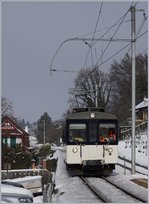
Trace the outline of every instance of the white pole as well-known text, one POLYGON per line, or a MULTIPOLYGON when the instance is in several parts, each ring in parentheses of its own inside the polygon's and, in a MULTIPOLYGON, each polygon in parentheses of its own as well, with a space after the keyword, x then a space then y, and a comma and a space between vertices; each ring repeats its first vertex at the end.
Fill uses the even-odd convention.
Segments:
POLYGON ((45 120, 43 120, 44 124, 44 145, 45 143, 45 120))
POLYGON ((135 109, 136 101, 135 103, 136 91, 136 76, 135 78, 136 72, 136 68, 135 53, 136 49, 135 51, 135 45, 136 37, 135 39, 136 35, 135 37, 136 32, 135 23, 135 14, 136 10, 135 6, 132 6, 131 9, 131 33, 132 45, 131 49, 132 59, 132 146, 131 150, 132 166, 132 174, 135 174, 135 161, 136 157, 135 152, 135 109))

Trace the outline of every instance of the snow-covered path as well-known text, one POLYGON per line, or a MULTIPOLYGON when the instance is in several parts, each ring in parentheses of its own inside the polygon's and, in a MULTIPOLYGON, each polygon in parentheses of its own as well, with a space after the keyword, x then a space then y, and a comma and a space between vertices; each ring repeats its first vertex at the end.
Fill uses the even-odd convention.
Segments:
POLYGON ((70 177, 67 172, 66 169, 63 158, 63 152, 58 150, 57 150, 54 156, 58 158, 57 170, 56 171, 55 178, 55 182, 56 186, 54 187, 59 191, 53 196, 52 201, 53 202, 60 203, 58 202, 69 203, 99 203, 99 201, 96 196, 93 195, 88 188, 88 187, 85 186, 79 177, 70 177))

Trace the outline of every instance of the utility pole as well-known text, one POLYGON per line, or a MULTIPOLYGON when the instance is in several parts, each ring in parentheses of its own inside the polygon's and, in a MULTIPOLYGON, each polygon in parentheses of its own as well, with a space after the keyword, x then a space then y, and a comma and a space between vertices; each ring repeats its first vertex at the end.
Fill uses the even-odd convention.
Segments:
POLYGON ((44 145, 45 143, 45 120, 43 120, 44 131, 43 133, 44 145))
POLYGON ((136 23, 135 16, 136 10, 135 6, 132 6, 131 9, 131 49, 132 65, 132 144, 131 151, 132 167, 132 174, 135 174, 135 163, 136 159, 135 138, 135 109, 136 101, 135 103, 136 91, 136 62, 135 57, 136 59, 136 49, 135 45, 136 41, 136 23))
POLYGON ((95 87, 96 91, 96 100, 95 103, 97 108, 98 106, 98 84, 96 82, 96 89, 95 87))

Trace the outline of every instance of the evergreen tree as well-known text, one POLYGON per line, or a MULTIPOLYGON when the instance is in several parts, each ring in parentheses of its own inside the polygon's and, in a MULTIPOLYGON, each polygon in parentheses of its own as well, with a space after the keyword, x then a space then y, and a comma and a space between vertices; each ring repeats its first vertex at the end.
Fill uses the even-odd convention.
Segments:
POLYGON ((21 126, 24 130, 26 126, 25 121, 23 118, 21 122, 21 126))
POLYGON ((37 122, 37 138, 39 142, 40 143, 44 143, 44 135, 45 137, 45 142, 49 142, 49 136, 50 138, 48 131, 50 125, 52 121, 51 117, 49 116, 47 112, 44 112, 44 113, 37 122))

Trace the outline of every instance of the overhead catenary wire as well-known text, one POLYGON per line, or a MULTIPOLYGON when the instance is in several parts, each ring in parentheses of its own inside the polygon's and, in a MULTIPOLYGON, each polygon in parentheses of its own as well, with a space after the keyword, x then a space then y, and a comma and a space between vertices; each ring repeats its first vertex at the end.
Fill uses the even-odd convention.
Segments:
MULTIPOLYGON (((89 38, 81 38, 75 37, 77 38, 71 38, 67 39, 61 43, 54 56, 51 61, 50 66, 50 71, 56 71, 56 69, 53 69, 52 66, 54 59, 62 46, 67 42, 72 41, 90 41, 93 39, 89 38)), ((95 39, 94 37, 93 41, 106 41, 109 42, 107 41, 120 42, 128 42, 131 40, 129 39, 111 39, 113 40, 109 39, 103 39, 100 37, 101 38, 97 38, 95 39)))
POLYGON ((57 72, 55 71, 62 72, 71 72, 76 73, 77 71, 65 69, 66 70, 55 69, 51 69, 51 71, 57 72))
MULTIPOLYGON (((72 38, 71 38, 64 40, 60 45, 56 51, 56 52, 52 59, 50 63, 50 72, 51 74, 52 66, 54 60, 61 48, 66 42, 79 40, 82 41, 86 41, 84 40, 88 41, 92 40, 90 38, 86 39, 85 38, 81 38, 82 36, 86 36, 84 35, 81 36, 72 38)), ((117 26, 117 25, 119 22, 123 17, 123 16, 120 18, 110 27, 108 29, 100 38, 97 39, 93 38, 95 39, 92 38, 95 42, 91 45, 93 45, 97 42, 96 41, 101 40, 102 40, 102 39, 110 30, 116 26, 117 26)), ((128 22, 127 20, 125 23, 128 22)), ((85 64, 83 67, 84 69, 85 64)), ((91 34, 90 32, 89 34, 91 34)), ((108 42, 108 39, 107 40, 108 42)))
MULTIPOLYGON (((103 15, 101 13, 101 17, 103 22, 106 29, 107 31, 107 26, 104 19, 103 15)), ((103 41, 101 47, 101 52, 103 52, 103 41)), ((108 32, 109 38, 111 38, 110 31, 108 32)), ((103 62, 103 58, 101 58, 101 62, 103 62)), ((96 60, 97 62, 97 57, 96 60)))
MULTIPOLYGON (((145 13, 143 13, 144 17, 142 22, 136 34, 136 38, 138 36, 142 29, 144 25, 146 20, 147 20, 148 16, 145 15, 145 13)), ((130 51, 131 47, 130 47, 127 52, 128 54, 130 51)))
MULTIPOLYGON (((88 74, 90 74, 96 70, 102 65, 104 64, 118 54, 132 44, 130 43, 129 43, 123 47, 118 51, 111 56, 103 62, 97 66, 96 64, 95 68, 93 68, 91 72, 88 74)), ((145 31, 145 32, 141 34, 141 35, 136 38, 136 41, 138 39, 147 33, 149 32, 147 31, 145 31)))
MULTIPOLYGON (((108 33, 111 28, 112 26, 112 29, 115 25, 116 26, 118 25, 116 24, 113 26, 114 25, 110 26, 105 26, 105 28, 103 28, 96 30, 96 33, 106 30, 107 31, 108 29, 108 33)), ((95 32, 91 32, 77 36, 77 38, 79 38, 87 36, 92 34, 95 32)), ((127 20, 123 22, 123 24, 128 22, 131 20, 127 20)), ((118 23, 120 21, 116 22, 118 23)), ((102 15, 101 16, 102 18, 102 15)))
POLYGON ((147 48, 140 53, 143 54, 147 52, 148 48, 147 48))
POLYGON ((113 35, 112 34, 111 40, 105 48, 100 57, 96 63, 97 66, 98 64, 98 63, 101 59, 109 46, 112 40, 118 31, 120 27, 122 24, 122 23, 124 20, 129 11, 129 8, 123 17, 121 21, 113 35))
MULTIPOLYGON (((108 28, 106 24, 105 20, 102 14, 101 13, 101 17, 105 27, 105 30, 108 30, 108 28)), ((111 38, 110 32, 108 31, 109 38, 111 38)), ((129 21, 125 21, 125 23, 127 22, 129 21)))
MULTIPOLYGON (((90 73, 94 71, 99 68, 99 67, 100 66, 106 63, 108 61, 118 54, 132 44, 130 43, 132 42, 129 43, 123 47, 111 56, 103 62, 100 64, 99 64, 99 66, 95 66, 94 67, 96 68, 92 69, 92 71, 90 73)), ((76 72, 76 73, 79 71, 67 70, 62 70, 56 69, 52 69, 50 70, 57 72, 55 71, 68 72, 76 72)), ((145 32, 141 34, 141 35, 136 38, 136 40, 140 38, 147 33, 149 32, 147 31, 145 31, 145 32)), ((131 41, 129 39, 125 39, 127 43, 128 42, 131 41)), ((120 42, 120 38, 118 41, 113 41, 116 42, 120 42)), ((83 39, 79 39, 77 40, 81 40, 83 39)))
MULTIPOLYGON (((63 45, 65 43, 72 40, 80 40, 80 41, 83 40, 81 41, 88 40, 92 40, 88 38, 88 39, 81 38, 79 39, 79 37, 75 37, 77 38, 73 38, 67 39, 61 43, 61 44, 57 50, 50 64, 50 72, 53 71, 69 72, 78 72, 76 71, 66 70, 66 69, 64 70, 52 69, 52 65, 53 61, 60 49, 63 45)), ((94 38, 93 41, 95 41, 94 44, 99 40, 99 41, 101 40, 106 41, 106 39, 102 39, 102 38, 107 32, 115 26, 116 26, 121 19, 124 18, 125 15, 123 15, 120 19, 119 18, 117 22, 116 20, 116 23, 113 24, 102 36, 102 37, 101 37, 97 39, 94 38)), ((102 63, 101 62, 100 66, 102 65, 109 60, 114 56, 116 55, 123 50, 128 46, 130 45, 128 44, 125 46, 109 58, 102 63)), ((108 40, 107 38, 107 41, 112 41, 110 42, 114 41, 114 39, 110 39, 108 40)), ((127 42, 131 40, 130 39, 125 39, 126 43, 127 42)), ((121 23, 119 25, 125 22, 128 22, 129 20, 128 21, 124 21, 122 22, 121 20, 121 23)), ((122 39, 119 39, 119 42, 123 40, 124 40, 124 39, 120 40, 122 39)), ((115 42, 118 42, 118 39, 116 39, 115 42)), ((131 7, 132 5, 135 2, 132 2, 131 7)), ((85 35, 81 35, 83 36, 87 35, 86 33, 85 35)), ((135 4, 136 5, 138 2, 135 3, 135 4)), ((143 34, 144 36, 144 33, 143 34)), ((92 44, 93 46, 93 43, 92 44)))
MULTIPOLYGON (((126 16, 129 11, 130 7, 132 6, 134 2, 132 2, 130 6, 129 7, 129 8, 126 13, 122 16, 108 29, 99 39, 104 37, 110 30, 118 24, 118 29, 119 27, 119 26, 123 24, 125 16, 126 16), (118 22, 120 21, 121 21, 119 25, 118 22)), ((89 53, 88 53, 84 63, 83 67, 84 69, 88 56, 89 53)), ((92 42, 92 46, 96 43, 95 41, 93 44, 92 42)), ((104 53, 102 53, 102 55, 100 59, 102 58, 104 53)))
MULTIPOLYGON (((91 41, 91 45, 90 43, 89 48, 86 56, 85 63, 83 67, 85 66, 87 60, 90 50, 91 50, 92 66, 93 64, 93 60, 92 51, 92 47, 95 35, 97 28, 98 23, 101 15, 103 3, 103 2, 102 0, 100 7, 100 8, 97 19, 95 27, 93 34, 92 40, 91 41)), ((86 44, 88 45, 87 41, 86 44)))
POLYGON ((100 9, 97 20, 94 31, 92 39, 91 45, 92 47, 92 45, 95 35, 97 28, 98 23, 101 15, 103 4, 103 0, 101 3, 100 9))
MULTIPOLYGON (((93 68, 91 72, 90 73, 90 74, 94 71, 100 67, 98 66, 101 66, 103 63, 100 63, 102 64, 98 65, 98 63, 102 57, 108 47, 111 42, 109 42, 101 56, 98 60, 95 66, 95 68, 93 68)), ((122 22, 125 17, 128 13, 130 9, 133 4, 133 2, 125 14, 122 20, 122 21, 120 22, 122 22)), ((113 38, 121 24, 121 23, 120 23, 118 27, 113 35, 111 39, 113 38)), ((120 52, 118 51, 119 52, 115 52, 117 53, 113 55, 109 58, 108 57, 108 61, 110 59, 113 57, 120 52)), ((126 46, 123 46, 125 47, 119 50, 121 51, 130 45, 128 43, 126 46)), ((142 27, 141 25, 139 31, 143 28, 142 27)), ((136 6, 138 2, 136 2, 135 5, 136 6)), ((107 60, 105 61, 103 62, 105 63, 107 60)), ((138 39, 140 37, 139 35, 138 39)), ((143 34, 144 36, 144 33, 143 34)), ((136 39, 137 41, 137 38, 136 39)))
MULTIPOLYGON (((103 62, 98 66, 93 69, 92 71, 94 71, 104 64, 112 58, 118 54, 132 44, 130 43, 129 43, 123 47, 118 51, 111 56, 103 62)), ((79 93, 73 95, 78 96, 80 96, 87 93, 90 93, 90 91, 93 92, 97 89, 92 89, 85 91, 84 91, 80 89, 76 89, 75 87, 75 91, 78 92, 78 91, 81 93, 77 94, 79 93)), ((136 38, 137 39, 141 38, 141 37, 147 33, 149 31, 145 31, 145 32, 141 34, 141 35, 136 38)), ((149 49, 147 48, 141 53, 143 53, 149 49)))

